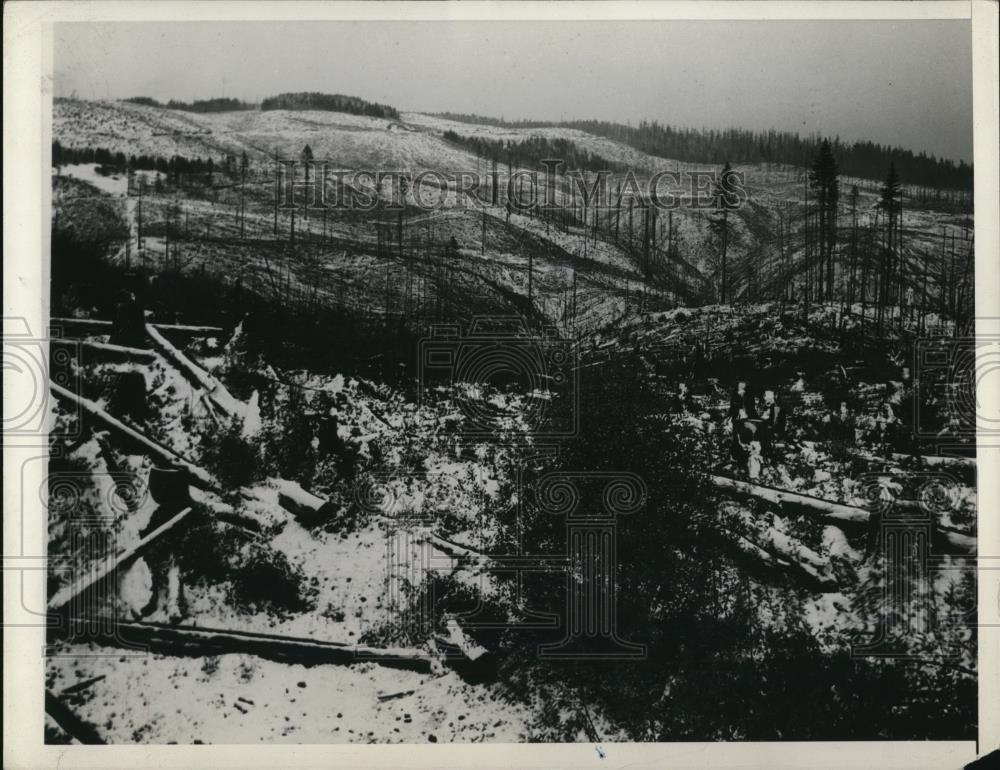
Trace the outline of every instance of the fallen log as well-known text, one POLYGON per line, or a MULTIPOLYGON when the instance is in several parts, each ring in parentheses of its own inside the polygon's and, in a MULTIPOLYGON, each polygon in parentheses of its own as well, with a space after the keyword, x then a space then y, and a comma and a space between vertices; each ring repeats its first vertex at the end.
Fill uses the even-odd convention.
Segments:
POLYGON ((71 695, 89 688, 89 687, 106 678, 106 674, 102 674, 85 680, 65 688, 60 693, 60 695, 71 695))
POLYGON ((186 334, 194 336, 199 336, 222 335, 226 331, 220 327, 212 326, 174 324, 154 323, 155 328, 164 332, 173 333, 186 334))
POLYGON ((181 457, 172 450, 162 445, 112 416, 95 402, 77 394, 51 381, 50 387, 57 398, 74 404, 98 421, 142 447, 145 453, 161 463, 184 471, 193 485, 200 488, 218 490, 220 485, 208 472, 181 457))
POLYGON ((146 328, 147 333, 161 353, 170 360, 190 379, 197 385, 205 390, 213 403, 229 417, 245 417, 246 406, 229 393, 220 381, 192 361, 161 334, 153 324, 147 323, 146 328))
POLYGON ((475 683, 484 682, 496 674, 496 656, 491 652, 470 638, 454 616, 446 616, 445 621, 445 635, 441 634, 434 635, 439 650, 444 650, 448 664, 461 676, 468 681, 475 683))
POLYGON ((84 340, 71 340, 63 338, 55 338, 51 341, 53 346, 72 350, 74 348, 92 353, 96 356, 118 360, 131 361, 141 363, 150 363, 156 360, 157 352, 148 349, 84 340))
POLYGON ((494 561, 491 556, 465 547, 447 540, 433 533, 428 532, 421 537, 424 541, 456 560, 464 562, 472 562, 485 569, 494 565, 494 561))
POLYGON ((570 565, 572 560, 568 555, 494 555, 481 552, 453 542, 431 532, 421 534, 420 539, 453 559, 452 569, 459 565, 470 563, 482 570, 519 571, 551 571, 563 569, 570 565))
POLYGON ((277 489, 279 504, 299 519, 309 523, 313 523, 330 520, 336 516, 337 510, 332 503, 307 491, 294 481, 278 478, 269 478, 268 482, 277 489))
POLYGON ((819 512, 826 518, 839 522, 852 522, 861 523, 869 521, 871 513, 864 509, 832 502, 809 496, 754 484, 720 476, 710 476, 709 479, 713 486, 728 491, 764 500, 779 506, 791 506, 805 508, 819 512))
MULTIPOLYGON (((751 497, 764 500, 780 507, 797 507, 818 511, 822 517, 840 525, 847 522, 862 523, 870 521, 871 512, 863 508, 836 503, 805 495, 785 491, 719 476, 709 476, 711 483, 718 488, 751 497)), ((949 544, 966 552, 976 552, 976 538, 935 521, 935 529, 944 536, 949 544)))
POLYGON ((960 532, 952 528, 938 526, 935 531, 952 547, 964 553, 975 554, 977 550, 977 537, 960 532))
MULTIPOLYGON (((808 582, 811 586, 821 591, 837 591, 839 586, 829 560, 788 535, 774 529, 758 530, 743 534, 726 529, 725 532, 731 537, 740 539, 736 543, 745 553, 756 556, 771 566, 779 567, 808 582)), ((755 524, 752 514, 733 504, 728 504, 729 510, 743 522, 748 528, 753 529, 755 524)))
POLYGON ((146 329, 151 339, 160 351, 201 387, 210 392, 216 388, 218 384, 217 380, 193 362, 182 352, 171 343, 151 324, 147 322, 146 329))
POLYGON ((725 530, 720 533, 723 538, 751 557, 771 568, 784 568, 788 566, 787 562, 783 562, 775 555, 769 552, 743 535, 727 530, 725 530))
POLYGON ((119 645, 124 641, 130 644, 143 644, 168 654, 201 656, 234 653, 248 653, 276 661, 311 665, 320 664, 348 665, 366 662, 374 662, 384 666, 430 673, 432 657, 427 651, 410 648, 381 648, 364 645, 232 630, 142 622, 117 621, 111 630, 98 629, 95 641, 119 645))
POLYGON ((974 470, 977 466, 975 458, 955 456, 943 456, 909 455, 901 453, 890 453, 888 458, 879 456, 861 449, 850 449, 849 454, 871 462, 886 463, 890 461, 899 462, 911 460, 928 467, 950 467, 974 470))
MULTIPOLYGON (((49 383, 57 397, 75 404, 110 428, 118 432, 141 447, 148 454, 160 463, 183 473, 186 480, 194 489, 217 493, 221 492, 222 486, 212 475, 202 468, 190 462, 136 430, 119 421, 92 401, 76 394, 54 383, 49 383)), ((217 502, 208 501, 203 496, 199 501, 204 503, 218 520, 250 529, 253 533, 259 533, 266 526, 259 518, 245 513, 238 513, 230 506, 217 502)))
POLYGON ((89 745, 103 745, 107 743, 93 725, 83 720, 78 716, 52 692, 46 689, 45 694, 45 711, 67 735, 82 744, 89 745))
MULTIPOLYGON (((92 333, 111 333, 114 323, 108 320, 85 318, 52 317, 49 325, 66 330, 75 330, 92 333)), ((222 335, 225 330, 215 326, 156 323, 155 327, 165 332, 196 335, 222 335)))
POLYGON ((74 331, 80 333, 103 334, 110 334, 114 326, 113 321, 85 318, 52 317, 50 320, 50 327, 63 331, 74 331))
POLYGON ((389 693, 381 693, 377 695, 377 699, 382 702, 409 696, 415 694, 415 689, 404 690, 404 691, 389 693))
POLYGON ((899 461, 915 457, 917 457, 921 463, 930 467, 957 467, 969 469, 975 469, 977 466, 976 459, 972 458, 955 456, 913 456, 896 453, 892 453, 892 458, 899 461))
POLYGON ((744 535, 727 530, 719 531, 719 537, 742 555, 750 565, 756 565, 783 575, 817 592, 834 592, 840 589, 838 584, 831 578, 818 575, 801 562, 789 559, 768 550, 744 535))
MULTIPOLYGON (((49 383, 56 397, 75 404, 108 427, 114 430, 140 446, 151 457, 167 467, 182 472, 187 481, 193 488, 207 492, 221 493, 222 489, 221 485, 209 472, 185 459, 136 430, 118 420, 92 401, 76 394, 55 383, 49 383)), ((238 513, 230 506, 201 497, 198 501, 205 504, 218 520, 248 528, 254 532, 260 532, 266 525, 258 518, 245 513, 238 513)))
POLYGON ((163 524, 143 537, 134 544, 116 555, 106 558, 102 564, 83 577, 57 591, 48 602, 47 609, 51 612, 62 612, 70 608, 74 601, 90 590, 95 590, 117 574, 119 569, 126 567, 134 561, 154 542, 183 522, 194 511, 190 506, 182 509, 163 524))
MULTIPOLYGON (((191 495, 195 502, 204 506, 214 518, 225 523, 240 527, 259 538, 263 532, 267 531, 278 532, 285 522, 277 516, 267 517, 245 509, 237 510, 234 506, 222 501, 211 492, 206 492, 201 490, 191 489, 191 495)), ((240 490, 243 498, 248 499, 255 499, 246 488, 240 490)))

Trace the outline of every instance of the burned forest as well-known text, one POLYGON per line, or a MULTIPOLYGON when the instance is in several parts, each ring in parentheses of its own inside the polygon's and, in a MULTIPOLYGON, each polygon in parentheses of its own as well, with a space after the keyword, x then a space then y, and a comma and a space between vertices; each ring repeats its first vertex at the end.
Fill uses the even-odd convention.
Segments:
POLYGON ((47 742, 180 744, 864 740, 973 740, 977 729, 976 551, 977 545, 975 274, 971 168, 870 143, 587 121, 536 123, 408 111, 352 96, 299 92, 250 101, 56 98, 52 107, 50 361, 47 594, 46 723, 47 742))

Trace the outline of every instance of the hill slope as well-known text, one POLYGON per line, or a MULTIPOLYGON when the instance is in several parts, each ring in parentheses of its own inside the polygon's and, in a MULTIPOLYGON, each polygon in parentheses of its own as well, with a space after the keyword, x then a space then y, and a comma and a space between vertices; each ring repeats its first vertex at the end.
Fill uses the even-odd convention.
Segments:
MULTIPOLYGON (((132 103, 56 100, 52 135, 64 148, 102 148, 127 155, 213 159, 216 173, 194 179, 164 178, 145 193, 148 220, 184 222, 174 237, 194 268, 247 265, 259 291, 278 295, 276 270, 287 288, 310 286, 323 301, 339 300, 376 314, 428 317, 528 309, 576 334, 630 313, 716 300, 722 271, 718 212, 693 203, 708 187, 694 188, 689 174, 717 172, 717 167, 674 161, 642 153, 629 145, 568 127, 517 128, 461 123, 417 113, 404 113, 399 121, 322 111, 251 110, 197 114, 132 103), (511 174, 542 169, 518 167, 516 146, 535 137, 562 140, 630 171, 636 188, 620 170, 608 178, 609 199, 602 208, 586 207, 578 190, 566 176, 555 178, 555 197, 563 211, 512 211, 493 201, 490 174, 495 168, 501 195, 511 174), (383 188, 377 211, 335 210, 306 217, 275 209, 275 157, 298 158, 305 146, 336 170, 405 172, 412 178, 401 209, 390 206, 391 190, 383 188), (671 211, 648 209, 631 190, 644 190, 654 174, 680 173, 680 178, 660 179, 659 192, 679 194, 681 205, 671 211), (480 158, 445 138, 446 132, 503 143, 508 157, 480 158), (461 195, 462 172, 478 172, 482 185, 476 196, 461 195), (245 189, 237 167, 244 152, 249 164, 245 189), (431 212, 417 206, 417 195, 435 203, 431 212)), ((815 223, 805 223, 805 169, 762 164, 734 167, 745 178, 746 203, 727 217, 726 266, 729 299, 751 300, 802 297, 805 277, 816 266, 815 223)), ((933 303, 945 295, 963 294, 959 285, 969 283, 971 214, 948 210, 922 190, 904 197, 899 254, 904 300, 933 303), (943 242, 951 270, 940 269, 943 242)), ((843 294, 854 262, 855 279, 875 273, 879 256, 879 187, 870 181, 842 178, 835 288, 843 294), (859 187, 856 214, 847 207, 851 185, 859 187)), ((163 259, 161 242, 145 241, 149 263, 163 259)))

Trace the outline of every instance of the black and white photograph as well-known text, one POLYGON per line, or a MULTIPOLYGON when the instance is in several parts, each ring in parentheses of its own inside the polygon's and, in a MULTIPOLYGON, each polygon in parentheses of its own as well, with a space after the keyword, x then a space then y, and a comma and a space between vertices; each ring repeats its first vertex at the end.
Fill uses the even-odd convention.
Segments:
MULTIPOLYGON (((852 756, 859 767, 960 767, 1000 746, 983 705, 982 653, 996 650, 996 597, 981 585, 999 544, 984 541, 983 487, 996 475, 1000 326, 996 319, 996 203, 978 212, 982 184, 996 193, 995 166, 981 167, 971 14, 860 18, 644 18, 539 17, 313 18, 192 18, 171 19, 59 19, 48 26, 49 76, 42 79, 41 157, 25 193, 42 214, 37 224, 5 215, 5 228, 40 229, 41 252, 17 255, 40 270, 42 323, 4 312, 4 395, 4 446, 22 454, 5 465, 5 593, 27 620, 4 618, 9 635, 33 628, 31 697, 45 747, 176 746, 573 744, 571 766, 620 766, 619 745, 893 742, 852 756), (941 751, 905 765, 902 741, 941 751), (10 518, 34 534, 10 540, 10 518)), ((773 767, 765 755, 747 755, 739 767, 773 767)), ((786 767, 821 766, 807 749, 786 767)), ((476 762, 502 763, 500 745, 476 762)), ((972 3, 995 21, 996 3, 972 3)), ((718 767, 707 755, 682 767, 718 767)), ((18 278, 5 257, 5 286, 18 278)))

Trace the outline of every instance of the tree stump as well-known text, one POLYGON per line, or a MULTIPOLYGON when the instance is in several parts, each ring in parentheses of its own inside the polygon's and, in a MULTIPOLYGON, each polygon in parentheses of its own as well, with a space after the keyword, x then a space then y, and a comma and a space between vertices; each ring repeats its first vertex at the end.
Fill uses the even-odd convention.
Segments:
POLYGON ((165 509, 172 510, 190 505, 191 501, 187 476, 181 469, 154 467, 149 470, 148 489, 155 502, 165 509))
POLYGON ((147 398, 147 387, 145 375, 140 371, 128 371, 119 375, 112 398, 112 408, 115 413, 128 417, 139 423, 145 422, 149 415, 149 406, 147 398))
POLYGON ((121 299, 117 305, 111 336, 109 341, 114 344, 126 346, 143 347, 146 339, 145 320, 145 309, 133 293, 129 294, 121 299))
POLYGON ((344 444, 339 435, 339 420, 337 415, 331 414, 320 419, 317 431, 317 437, 319 441, 319 450, 327 455, 342 452, 344 444))

